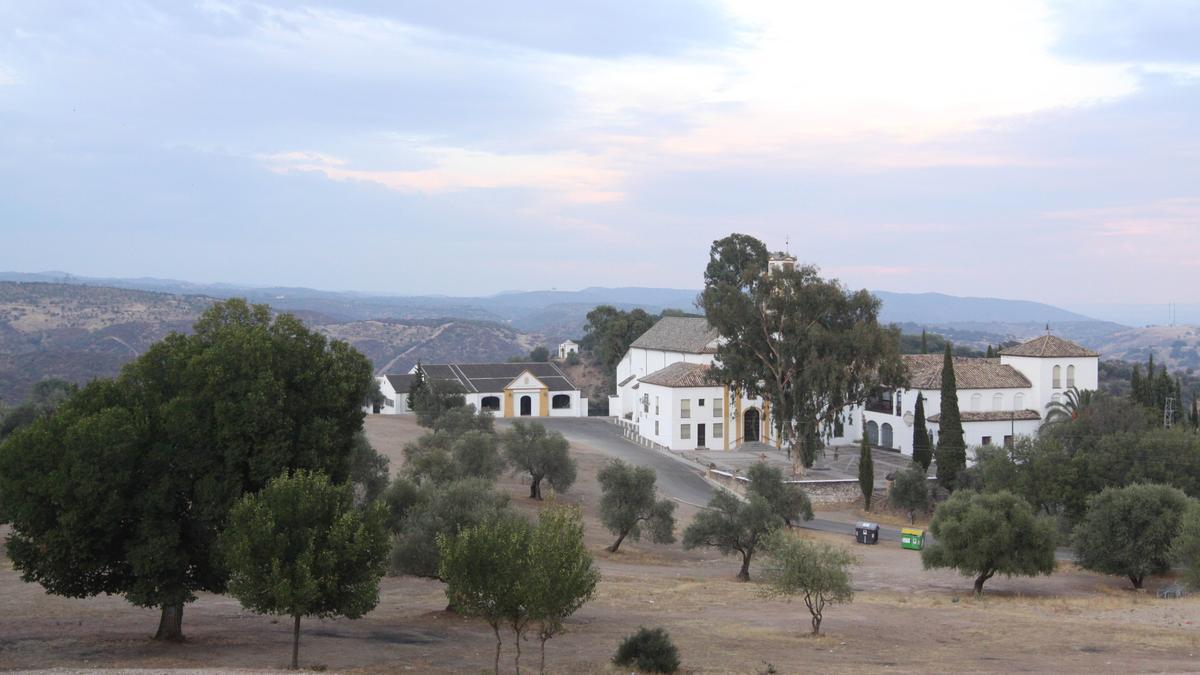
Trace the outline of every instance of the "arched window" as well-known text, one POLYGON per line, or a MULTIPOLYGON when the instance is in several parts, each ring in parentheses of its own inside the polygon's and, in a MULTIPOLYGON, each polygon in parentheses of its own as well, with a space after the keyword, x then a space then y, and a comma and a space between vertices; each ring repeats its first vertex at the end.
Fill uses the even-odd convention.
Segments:
POLYGON ((865 431, 869 445, 878 445, 878 440, 879 431, 878 424, 873 420, 867 422, 865 431))
POLYGON ((1073 365, 1069 365, 1067 368, 1067 373, 1066 384, 1068 388, 1074 387, 1076 378, 1076 367, 1073 365))
POLYGON ((1054 389, 1058 389, 1062 388, 1061 377, 1062 379, 1062 371, 1061 366, 1055 365, 1053 368, 1052 382, 1052 386, 1054 389))
POLYGON ((569 409, 571 406, 571 400, 569 395, 565 394, 557 394, 552 397, 552 409, 569 409))
POLYGON ((1024 410, 1024 393, 1018 393, 1014 395, 1013 404, 1013 410, 1024 410))
POLYGON ((480 400, 481 409, 487 411, 500 411, 500 399, 496 396, 485 396, 480 400))
POLYGON ((992 410, 998 411, 1002 409, 1003 405, 1003 397, 1002 393, 995 393, 992 398, 992 410))
POLYGON ((889 423, 884 423, 880 429, 880 446, 887 448, 892 448, 893 440, 893 426, 889 423))
POLYGON ((974 393, 971 397, 970 402, 970 409, 973 411, 980 411, 982 404, 982 394, 978 393, 974 393))

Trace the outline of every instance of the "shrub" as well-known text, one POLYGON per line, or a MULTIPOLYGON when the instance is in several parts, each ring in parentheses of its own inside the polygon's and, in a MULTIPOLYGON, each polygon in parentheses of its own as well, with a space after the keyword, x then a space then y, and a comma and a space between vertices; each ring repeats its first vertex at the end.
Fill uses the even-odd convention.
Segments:
POLYGON ((662 628, 650 629, 641 626, 637 631, 622 641, 613 659, 613 663, 619 666, 636 668, 640 671, 654 673, 672 673, 679 669, 680 663, 678 651, 672 642, 668 633, 662 628))

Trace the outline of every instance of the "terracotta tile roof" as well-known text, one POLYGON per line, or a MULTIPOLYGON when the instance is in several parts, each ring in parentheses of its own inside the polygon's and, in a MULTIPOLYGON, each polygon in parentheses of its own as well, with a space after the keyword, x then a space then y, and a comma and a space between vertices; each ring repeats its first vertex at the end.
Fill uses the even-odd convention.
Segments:
MULTIPOLYGON (((959 412, 962 422, 1008 421, 1012 420, 1021 421, 1040 420, 1041 416, 1037 411, 1029 409, 1012 411, 969 411, 959 412)), ((936 423, 940 422, 940 414, 936 414, 927 418, 929 422, 936 423)))
POLYGON ((718 337, 717 330, 709 326, 706 319, 689 317, 664 317, 634 341, 630 346, 645 349, 671 351, 687 353, 716 353, 715 342, 718 337))
MULTIPOLYGON (((1013 367, 1003 364, 997 359, 966 357, 953 357, 954 369, 957 389, 1029 388, 1031 384, 1027 378, 1013 367)), ((904 355, 903 359, 909 371, 909 388, 928 390, 940 389, 944 356, 936 354, 924 354, 920 355, 904 355)))
POLYGON ((641 383, 677 388, 720 386, 718 384, 708 379, 709 366, 702 364, 676 362, 664 368, 649 374, 639 379, 641 383))
POLYGON ((1050 334, 1046 334, 1012 347, 1001 350, 1000 355, 1047 358, 1058 357, 1098 357, 1099 354, 1069 341, 1050 334))

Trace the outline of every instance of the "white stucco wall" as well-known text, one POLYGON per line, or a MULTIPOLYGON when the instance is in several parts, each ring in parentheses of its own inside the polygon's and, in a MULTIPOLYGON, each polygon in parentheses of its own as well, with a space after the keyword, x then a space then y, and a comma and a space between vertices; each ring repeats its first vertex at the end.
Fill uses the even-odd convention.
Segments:
POLYGON ((616 381, 618 385, 632 375, 636 378, 617 388, 617 395, 621 400, 618 413, 613 413, 610 409, 610 414, 623 415, 634 411, 634 403, 641 392, 632 388, 644 376, 662 369, 673 363, 679 362, 711 364, 714 358, 713 354, 693 354, 670 351, 630 348, 616 367, 616 381))
MULTIPOLYGON (((674 450, 690 450, 699 447, 699 427, 703 424, 705 432, 705 447, 712 450, 735 449, 738 445, 737 404, 724 400, 724 388, 719 386, 710 387, 678 388, 642 383, 638 391, 639 397, 632 412, 640 434, 654 442, 674 450), (689 400, 689 418, 682 417, 682 400, 689 400), (640 397, 644 393, 649 396, 648 410, 643 409, 640 397), (685 423, 689 428, 689 438, 682 438, 682 427, 685 423), (718 401, 723 402, 717 409, 713 403, 718 401), (717 424, 723 425, 720 429, 715 428, 717 424)), ((741 413, 752 407, 760 410, 761 421, 762 400, 741 397, 741 413)), ((764 442, 774 442, 773 430, 768 423, 765 435, 759 439, 764 442)))

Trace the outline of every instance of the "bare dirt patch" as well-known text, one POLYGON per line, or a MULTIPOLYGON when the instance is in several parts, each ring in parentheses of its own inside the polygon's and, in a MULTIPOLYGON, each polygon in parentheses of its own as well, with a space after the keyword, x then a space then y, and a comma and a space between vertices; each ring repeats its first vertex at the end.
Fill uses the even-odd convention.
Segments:
MULTIPOLYGON (((922 570, 918 554, 891 544, 855 547, 847 537, 805 531, 803 535, 843 543, 860 555, 854 604, 827 609, 823 637, 806 637, 808 619, 803 604, 759 599, 753 585, 735 582, 736 562, 709 551, 684 552, 679 546, 627 541, 616 556, 602 550, 612 541, 595 516, 600 493, 594 473, 606 458, 588 447, 575 446, 580 480, 560 498, 584 508, 588 542, 604 575, 595 599, 570 620, 567 633, 549 642, 547 661, 550 672, 620 672, 608 664, 619 640, 641 625, 666 627, 679 647, 686 671, 702 673, 757 673, 772 665, 779 672, 1100 672, 1193 671, 1200 667, 1200 599, 1160 600, 1151 594, 1127 591, 1123 580, 1079 571, 1067 565, 1050 577, 990 580, 983 600, 970 597, 970 580, 951 572, 922 570)), ((45 594, 38 585, 24 583, 7 563, 0 565, 0 667, 8 669, 165 669, 266 671, 284 667, 289 656, 290 632, 286 622, 244 611, 233 598, 205 595, 185 609, 184 644, 159 645, 150 640, 158 617, 154 610, 135 608, 119 598, 66 599, 45 594)), ((384 579, 379 607, 361 620, 304 620, 301 663, 341 672, 476 672, 489 669, 495 640, 486 624, 447 613, 442 584, 433 580, 400 577, 384 579)), ((410 416, 374 416, 367 421, 370 440, 400 468, 403 444, 422 433, 410 416)), ((500 482, 520 508, 533 512, 540 506, 527 498, 527 482, 511 475, 500 482)), ((525 644, 523 666, 536 669, 536 643, 525 644)), ((506 633, 503 668, 512 671, 512 641, 506 633)), ((681 504, 678 511, 681 530, 697 509, 681 504)), ((859 515, 848 509, 841 516, 851 520, 859 515)))

